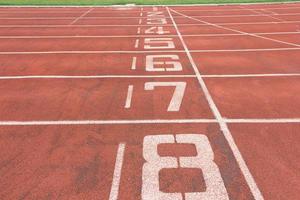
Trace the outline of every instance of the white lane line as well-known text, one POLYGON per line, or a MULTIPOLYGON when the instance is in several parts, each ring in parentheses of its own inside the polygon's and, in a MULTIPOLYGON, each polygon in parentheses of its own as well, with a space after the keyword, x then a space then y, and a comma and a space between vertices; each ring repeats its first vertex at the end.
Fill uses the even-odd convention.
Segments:
MULTIPOLYGON (((93 24, 71 25, 47 25, 43 24, 45 25, 0 25, 0 28, 57 28, 66 27, 70 28, 81 27, 134 27, 138 26, 151 27, 151 25, 143 24, 137 24, 139 25, 133 24, 107 24, 101 24, 97 25, 93 24)), ((276 24, 290 24, 299 23, 300 21, 296 20, 297 21, 282 21, 284 22, 279 21, 261 22, 236 22, 218 23, 214 23, 217 25, 253 25, 276 24)), ((210 25, 195 23, 196 24, 189 23, 187 24, 183 23, 179 23, 176 25, 181 26, 208 26, 210 25)), ((167 27, 172 26, 172 24, 163 24, 159 26, 167 27)))
POLYGON ((41 120, 37 121, 0 121, 0 126, 34 126, 53 125, 108 125, 129 124, 171 124, 176 123, 174 124, 195 123, 217 123, 217 120, 213 119, 151 119, 147 120, 59 120, 45 121, 41 120))
POLYGON ((139 19, 139 23, 137 24, 141 25, 142 23, 142 19, 139 19))
POLYGON ((263 49, 231 49, 209 50, 210 49, 206 50, 192 50, 189 52, 198 53, 203 53, 220 52, 256 52, 273 51, 286 51, 295 50, 299 50, 300 48, 269 48, 265 49, 261 48, 263 49))
POLYGON ((7 55, 26 54, 110 54, 110 53, 114 54, 114 53, 118 54, 122 53, 127 54, 138 53, 136 54, 153 53, 160 53, 181 52, 185 52, 182 50, 165 50, 167 51, 160 50, 156 50, 138 51, 133 50, 131 51, 52 51, 34 52, 0 52, 0 55, 7 55))
POLYGON ((300 123, 300 118, 269 118, 271 119, 265 118, 262 118, 258 119, 223 119, 228 123, 300 123))
MULTIPOLYGON (((179 11, 187 11, 204 12, 218 12, 229 11, 227 12, 236 11, 242 11, 242 9, 207 9, 209 10, 201 9, 181 9, 175 8, 179 11)), ((269 10, 269 9, 274 10, 286 10, 291 9, 300 8, 300 7, 295 6, 297 7, 264 7, 264 9, 269 10)), ((236 4, 230 4, 233 5, 250 5, 248 4, 243 4, 240 3, 236 4)), ((216 7, 217 7, 223 4, 212 4, 216 7)), ((176 5, 178 6, 173 5, 169 7, 173 7, 184 6, 182 5, 176 5)), ((201 6, 196 4, 195 4, 192 6, 201 6)), ((192 5, 186 5, 186 7, 190 7, 192 5)), ((206 6, 210 4, 208 4, 204 5, 204 4, 201 5, 206 6)))
POLYGON ((295 77, 300 76, 300 73, 288 73, 286 74, 280 73, 276 74, 234 74, 218 75, 202 75, 202 77, 207 78, 245 78, 268 77, 295 77))
POLYGON ((140 17, 144 16, 143 15, 142 11, 140 14, 140 17))
POLYGON ((120 143, 118 147, 118 148, 115 165, 113 177, 111 189, 110 193, 109 200, 116 200, 118 199, 119 189, 121 177, 122 167, 123 163, 124 155, 126 144, 124 143, 120 143))
MULTIPOLYGON (((70 76, 66 75, 29 75, 25 76, 0 76, 0 80, 4 80, 17 79, 15 80, 22 79, 102 79, 121 78, 195 78, 195 75, 89 75, 84 76, 78 75, 79 76, 73 75, 70 76)), ((207 76, 211 76, 213 75, 209 75, 207 76)))
MULTIPOLYGON (((132 34, 134 35, 72 35, 52 36, 47 36, 43 35, 37 36, 38 35, 32 36, 0 36, 0 39, 53 39, 62 38, 60 39, 69 38, 128 38, 147 37, 161 37, 161 35, 136 35, 132 34)), ((179 37, 176 35, 167 35, 165 36, 174 37, 179 37)), ((137 34, 141 33, 140 32, 140 26, 137 30, 137 34)), ((300 33, 300 32, 293 32, 296 34, 300 33)))
MULTIPOLYGON (((45 121, 41 120, 37 121, 0 121, 0 126, 28 126, 61 125, 116 125, 129 124, 127 125, 134 124, 183 124, 206 123, 218 123, 217 119, 153 119, 137 120, 131 119, 133 120, 59 120, 45 121)), ((300 123, 300 118, 248 118, 250 119, 238 118, 233 119, 227 118, 223 118, 224 122, 231 124, 238 123, 244 124, 251 123, 300 123)))
MULTIPOLYGON (((212 6, 220 9, 209 9, 205 11, 218 11, 235 10, 241 10, 236 8, 237 5, 246 5, 250 6, 251 5, 262 6, 267 9, 271 9, 275 8, 279 9, 296 8, 300 8, 300 7, 296 7, 299 5, 300 1, 296 0, 297 1, 290 1, 284 2, 286 1, 274 2, 256 2, 250 3, 252 2, 246 3, 229 3, 217 4, 213 3, 209 4, 192 4, 194 5, 188 4, 182 4, 170 5, 168 6, 175 7, 181 7, 188 8, 192 6, 193 6, 193 9, 191 10, 195 10, 194 7, 196 6, 200 8, 206 7, 208 6, 212 6), (233 8, 228 8, 227 6, 231 6, 233 8), (268 6, 270 5, 273 7, 265 7, 268 6), (222 5, 224 6, 226 7, 222 7, 222 5)), ((205 10, 197 10, 199 11, 203 11, 205 10)), ((192 9, 187 9, 190 10, 192 9)))
MULTIPOLYGON (((195 78, 198 76, 194 75, 83 75, 85 76, 77 75, 79 76, 73 75, 27 75, 23 76, 0 76, 0 80, 8 80, 29 79, 101 79, 122 78, 153 78, 195 78)), ((206 75, 202 75, 203 78, 244 78, 275 77, 296 77, 300 76, 300 73, 280 73, 276 74, 226 74, 222 75, 222 74, 218 75, 216 74, 206 75)))
POLYGON ((90 8, 89 10, 85 12, 80 16, 78 17, 69 24, 69 25, 73 25, 74 24, 79 20, 85 16, 93 10, 95 8, 90 8))
MULTIPOLYGON (((147 37, 161 37, 161 35, 138 35, 142 32, 140 26, 137 30, 137 35, 60 35, 62 36, 56 35, 51 35, 47 36, 43 35, 23 36, 0 36, 0 39, 53 39, 62 38, 60 39, 67 38, 126 38, 147 37)), ((225 33, 213 34, 215 33, 209 34, 182 34, 182 36, 187 37, 214 37, 223 36, 221 37, 228 36, 239 36, 244 35, 246 34, 236 33, 225 33)), ((252 34, 261 35, 285 35, 296 34, 300 34, 300 31, 296 31, 292 32, 256 32, 252 34)), ((164 37, 178 37, 178 35, 164 35, 164 37)))
POLYGON ((137 48, 139 47, 139 39, 136 39, 134 47, 137 48))
POLYGON ((221 130, 229 145, 235 157, 249 187, 253 195, 256 200, 262 200, 264 199, 253 177, 238 148, 228 127, 216 105, 207 87, 201 74, 198 69, 196 64, 178 28, 173 18, 169 8, 167 6, 167 10, 170 16, 179 37, 188 57, 196 75, 201 88, 202 88, 204 94, 212 111, 220 126, 221 130))
MULTIPOLYGON (((188 37, 214 37, 223 36, 221 37, 228 36, 240 36, 245 34, 239 33, 220 33, 218 34, 193 34, 195 35, 191 34, 184 34, 181 36, 188 37)), ((262 35, 285 35, 296 34, 300 34, 300 31, 291 31, 287 32, 255 32, 251 34, 262 35)), ((170 35, 171 38, 174 35, 170 35)), ((1 39, 1 35, 0 37, 1 39)))
POLYGON ((137 59, 138 58, 134 56, 132 60, 131 70, 136 70, 137 59))
POLYGON ((128 88, 127 95, 124 108, 129 109, 131 106, 132 97, 133 93, 133 85, 129 85, 128 88))
POLYGON ((178 14, 186 17, 193 20, 198 21, 202 23, 216 27, 222 29, 232 31, 237 33, 241 33, 242 34, 251 36, 263 39, 275 42, 282 44, 298 47, 300 47, 300 45, 298 44, 292 43, 270 38, 259 35, 258 35, 251 33, 246 32, 237 30, 232 28, 225 27, 217 24, 212 23, 202 20, 191 17, 178 12, 171 9, 170 10, 178 14))
MULTIPOLYGON (((157 53, 183 53, 186 51, 182 50, 157 50, 137 51, 134 50, 130 51, 52 51, 32 52, 0 52, 0 55, 21 55, 40 54, 134 54, 157 53)), ((190 50, 191 53, 202 53, 221 52, 254 52, 275 51, 283 51, 300 50, 300 48, 271 48, 265 49, 261 48, 263 49, 214 49, 194 50, 190 50)))

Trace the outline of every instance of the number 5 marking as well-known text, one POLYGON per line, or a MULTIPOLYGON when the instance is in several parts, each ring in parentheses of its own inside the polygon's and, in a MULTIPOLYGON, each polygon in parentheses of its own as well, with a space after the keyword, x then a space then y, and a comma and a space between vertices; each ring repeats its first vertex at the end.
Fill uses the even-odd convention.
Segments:
POLYGON ((143 144, 143 155, 146 162, 143 166, 142 182, 142 200, 183 200, 181 193, 165 193, 160 191, 159 186, 159 170, 167 168, 176 168, 180 167, 185 168, 196 168, 201 169, 203 174, 206 185, 206 192, 198 192, 184 193, 185 197, 185 200, 228 200, 229 198, 218 167, 214 161, 214 155, 208 139, 205 135, 191 134, 180 134, 175 136, 171 135, 159 135, 145 136, 143 144), (157 148, 159 144, 170 143, 175 143, 175 139, 179 143, 186 143, 195 145, 197 152, 197 156, 193 157, 179 157, 179 167, 178 165, 176 157, 162 157, 158 155, 157 148))
POLYGON ((145 43, 144 48, 145 49, 174 49, 175 47, 175 45, 172 38, 145 38, 144 43, 145 43))
POLYGON ((168 111, 179 111, 181 105, 185 90, 186 86, 186 82, 146 82, 145 85, 145 90, 155 90, 153 89, 157 86, 175 86, 175 90, 174 91, 173 96, 168 107, 168 111))

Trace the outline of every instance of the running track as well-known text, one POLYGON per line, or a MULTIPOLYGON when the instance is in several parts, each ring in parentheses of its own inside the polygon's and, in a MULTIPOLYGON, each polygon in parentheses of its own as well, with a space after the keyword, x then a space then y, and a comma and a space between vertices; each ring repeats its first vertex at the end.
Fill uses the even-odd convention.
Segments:
POLYGON ((0 199, 6 200, 25 199, 81 199, 91 200, 142 199, 147 200, 246 199, 299 200, 300 183, 300 3, 284 4, 264 4, 219 6, 123 7, 0 7, 0 199))

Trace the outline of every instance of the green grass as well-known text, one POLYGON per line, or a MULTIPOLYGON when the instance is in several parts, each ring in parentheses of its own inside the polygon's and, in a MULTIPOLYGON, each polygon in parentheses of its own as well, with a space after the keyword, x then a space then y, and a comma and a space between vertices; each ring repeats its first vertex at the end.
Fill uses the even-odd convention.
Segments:
POLYGON ((0 0, 0 5, 108 5, 125 4, 132 3, 140 5, 157 4, 204 4, 211 3, 209 4, 222 3, 244 3, 265 2, 276 2, 297 1, 295 0, 128 0, 74 0, 0 0))

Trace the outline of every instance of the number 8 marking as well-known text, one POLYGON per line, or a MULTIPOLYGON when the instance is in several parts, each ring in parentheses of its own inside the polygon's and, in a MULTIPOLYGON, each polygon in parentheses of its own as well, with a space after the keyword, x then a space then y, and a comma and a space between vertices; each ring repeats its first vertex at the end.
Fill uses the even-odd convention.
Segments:
POLYGON ((197 168, 201 169, 203 174, 206 185, 206 192, 200 192, 184 193, 186 200, 228 200, 229 198, 218 167, 213 160, 214 160, 214 155, 208 139, 205 135, 191 134, 180 134, 175 136, 171 135, 159 135, 147 136, 144 138, 143 149, 143 155, 146 162, 143 167, 142 182, 143 182, 142 189, 142 200, 182 200, 182 196, 181 193, 165 193, 160 191, 159 186, 159 170, 167 168, 176 168, 180 167, 185 168, 197 168), (197 156, 193 157, 179 157, 179 167, 178 165, 176 157, 160 157, 157 151, 157 147, 159 144, 170 143, 175 143, 175 139, 177 143, 183 143, 194 144, 197 151, 197 156))

